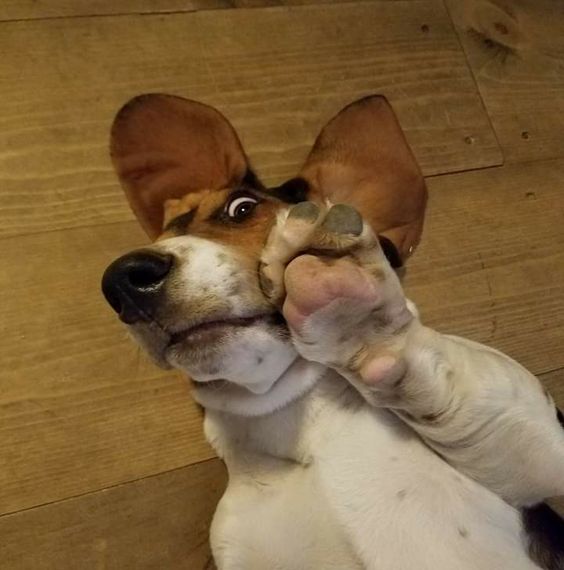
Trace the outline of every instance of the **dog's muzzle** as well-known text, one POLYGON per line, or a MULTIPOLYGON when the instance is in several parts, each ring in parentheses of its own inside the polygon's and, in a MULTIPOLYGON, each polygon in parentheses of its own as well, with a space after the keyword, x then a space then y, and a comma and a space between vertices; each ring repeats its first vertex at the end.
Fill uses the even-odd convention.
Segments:
POLYGON ((155 310, 163 293, 165 284, 174 264, 174 259, 172 255, 149 250, 138 250, 120 257, 108 266, 102 278, 102 291, 107 301, 119 316, 120 320, 127 324, 132 324, 142 321, 152 321, 155 310))

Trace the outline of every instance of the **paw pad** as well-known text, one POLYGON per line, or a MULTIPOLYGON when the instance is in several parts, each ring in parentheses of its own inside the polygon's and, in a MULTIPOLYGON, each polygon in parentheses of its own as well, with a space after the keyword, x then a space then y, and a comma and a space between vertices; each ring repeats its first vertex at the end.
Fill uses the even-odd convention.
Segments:
POLYGON ((288 214, 288 219, 301 220, 309 222, 313 222, 316 221, 320 213, 320 209, 315 203, 311 202, 301 202, 296 205, 292 207, 288 214))
POLYGON ((327 214, 323 222, 322 227, 325 231, 337 234, 346 234, 356 236, 360 236, 363 230, 363 222, 362 218, 356 209, 345 204, 339 204, 332 207, 327 214))

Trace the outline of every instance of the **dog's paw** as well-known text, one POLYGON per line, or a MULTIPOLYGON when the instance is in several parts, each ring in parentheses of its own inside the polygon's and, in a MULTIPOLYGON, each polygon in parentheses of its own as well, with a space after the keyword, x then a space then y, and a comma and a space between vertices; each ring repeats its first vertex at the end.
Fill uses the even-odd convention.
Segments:
POLYGON ((298 350, 305 358, 328 365, 343 372, 360 373, 364 382, 376 383, 397 365, 395 341, 397 334, 411 319, 398 278, 386 259, 377 237, 355 209, 346 205, 337 205, 326 209, 307 202, 296 205, 280 217, 270 236, 262 256, 261 279, 263 290, 282 310, 298 350))

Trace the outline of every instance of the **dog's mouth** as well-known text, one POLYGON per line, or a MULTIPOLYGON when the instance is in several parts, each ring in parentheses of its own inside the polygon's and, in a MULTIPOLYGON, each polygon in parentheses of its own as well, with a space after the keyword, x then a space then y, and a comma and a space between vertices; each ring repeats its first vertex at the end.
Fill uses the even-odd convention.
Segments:
POLYGON ((205 381, 198 381, 191 379, 193 386, 200 390, 205 390, 206 392, 211 391, 219 391, 225 388, 231 384, 228 381, 224 379, 211 380, 205 381))
POLYGON ((195 345, 212 344, 229 334, 237 334, 238 331, 262 324, 282 325, 284 321, 281 315, 277 313, 263 313, 245 317, 234 317, 215 319, 203 322, 181 329, 170 334, 170 340, 168 344, 168 348, 173 348, 182 345, 195 345))

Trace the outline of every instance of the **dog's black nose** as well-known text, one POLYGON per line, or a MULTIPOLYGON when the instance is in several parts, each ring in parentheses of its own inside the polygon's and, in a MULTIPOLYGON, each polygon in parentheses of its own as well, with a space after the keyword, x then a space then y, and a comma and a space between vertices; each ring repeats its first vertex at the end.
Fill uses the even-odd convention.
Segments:
POLYGON ((138 250, 125 255, 114 261, 105 271, 102 280, 102 291, 107 301, 118 314, 121 320, 129 325, 142 320, 150 320, 153 316, 155 305, 163 291, 163 286, 172 268, 174 259, 172 255, 149 250, 138 250))

